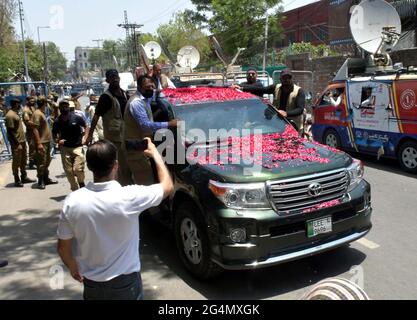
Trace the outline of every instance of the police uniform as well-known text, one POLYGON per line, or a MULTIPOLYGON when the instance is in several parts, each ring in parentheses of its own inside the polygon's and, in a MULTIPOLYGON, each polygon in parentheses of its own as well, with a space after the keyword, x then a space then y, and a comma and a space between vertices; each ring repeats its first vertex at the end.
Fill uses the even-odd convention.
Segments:
POLYGON ((43 145, 44 152, 39 152, 37 149, 35 155, 35 160, 37 168, 37 173, 39 181, 39 188, 44 182, 44 185, 53 183, 49 178, 49 171, 48 169, 51 162, 51 143, 52 135, 48 123, 48 121, 44 113, 39 109, 34 112, 32 120, 34 127, 38 130, 40 139, 39 143, 43 145))
POLYGON ((30 124, 32 120, 33 114, 35 110, 35 108, 27 105, 23 108, 23 120, 26 127, 26 140, 29 147, 29 167, 32 168, 34 164, 35 160, 35 144, 34 140, 33 131, 30 124))
POLYGON ((18 114, 14 110, 10 109, 7 113, 5 119, 8 136, 12 151, 12 169, 15 181, 15 186, 22 187, 24 183, 30 183, 35 181, 28 179, 26 170, 27 154, 26 140, 22 120, 18 114), (19 167, 21 174, 21 179, 20 181, 19 174, 19 167), (22 147, 21 150, 18 149, 19 145, 22 147))

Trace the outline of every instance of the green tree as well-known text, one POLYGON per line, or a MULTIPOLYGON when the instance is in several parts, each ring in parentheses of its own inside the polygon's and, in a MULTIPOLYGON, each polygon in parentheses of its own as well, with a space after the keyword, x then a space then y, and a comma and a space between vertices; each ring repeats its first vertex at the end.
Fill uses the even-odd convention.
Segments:
POLYGON ((50 80, 54 81, 61 80, 64 78, 67 68, 67 61, 65 57, 59 50, 55 43, 49 41, 46 45, 46 51, 48 58, 49 74, 50 80))
POLYGON ((278 6, 282 0, 241 0, 238 4, 233 0, 191 0, 196 7, 196 11, 187 10, 185 14, 187 18, 196 24, 206 28, 216 36, 225 52, 230 56, 234 55, 238 47, 247 49, 242 55, 243 61, 246 61, 254 55, 263 51, 266 17, 267 10, 271 8, 276 8, 273 13, 269 15, 269 34, 268 39, 270 43, 280 38, 280 24, 282 8, 278 6))
POLYGON ((7 45, 14 41, 14 35, 13 20, 15 16, 16 10, 16 4, 14 0, 0 0, 0 48, 5 48, 3 47, 7 45))
POLYGON ((285 63, 286 56, 290 55, 294 55, 308 53, 310 54, 312 58, 317 58, 327 56, 336 56, 339 54, 335 51, 334 51, 328 46, 324 44, 316 45, 309 43, 303 42, 298 43, 294 43, 289 46, 281 51, 278 56, 278 61, 281 63, 285 63))

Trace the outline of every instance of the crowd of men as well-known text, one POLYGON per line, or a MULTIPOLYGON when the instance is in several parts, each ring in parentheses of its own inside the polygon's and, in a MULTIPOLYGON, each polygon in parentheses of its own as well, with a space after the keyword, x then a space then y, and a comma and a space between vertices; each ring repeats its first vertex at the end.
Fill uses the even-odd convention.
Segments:
MULTIPOLYGON (((107 90, 98 98, 90 88, 87 93, 90 99, 90 105, 86 107, 86 112, 82 112, 78 99, 80 95, 65 98, 57 104, 57 96, 51 95, 47 98, 42 96, 30 95, 22 108, 20 100, 15 99, 10 102, 10 110, 4 109, 5 121, 13 159, 12 164, 15 186, 21 188, 26 183, 36 182, 28 178, 26 168, 33 170, 36 166, 38 187, 43 190, 48 185, 58 183, 50 179, 48 170, 54 150, 59 150, 63 167, 72 191, 76 190, 85 186, 85 151, 84 146, 103 139, 109 140, 117 147, 119 163, 118 179, 123 186, 134 184, 148 184, 153 181, 153 173, 149 160, 140 153, 126 150, 124 141, 128 139, 138 139, 142 140, 146 137, 151 137, 154 132, 161 128, 176 127, 178 122, 174 120, 167 122, 154 122, 153 114, 156 106, 161 102, 157 93, 165 88, 173 86, 172 82, 161 72, 161 66, 157 63, 148 73, 138 79, 138 91, 130 97, 120 86, 120 78, 117 70, 107 70, 106 75, 106 81, 109 85, 107 90)), ((2 97, 2 111, 4 100, 2 97)))
MULTIPOLYGON (((21 116, 21 100, 11 100, 11 107, 5 115, 7 130, 13 157, 12 166, 16 187, 22 188, 23 184, 36 182, 28 178, 26 167, 36 166, 39 190, 57 182, 50 179, 48 170, 55 145, 59 149, 65 174, 73 192, 66 198, 60 218, 58 230, 58 252, 74 278, 84 284, 84 299, 143 299, 143 293, 138 252, 139 236, 138 215, 149 208, 157 205, 173 191, 173 182, 161 157, 151 140, 154 133, 160 129, 176 128, 179 124, 178 119, 169 119, 164 102, 158 94, 163 89, 174 86, 161 72, 160 65, 155 65, 151 71, 137 78, 137 91, 130 97, 120 86, 120 78, 117 70, 108 70, 105 75, 108 88, 99 98, 89 91, 90 105, 84 114, 77 103, 78 96, 65 98, 58 103, 54 97, 28 97, 21 116), (93 173, 94 181, 85 185, 85 163, 93 173), (140 148, 130 141, 146 141, 145 146, 140 148), (73 249, 73 239, 79 244, 73 249), (86 155, 84 145, 89 147, 86 155)), ((303 129, 301 118, 304 110, 305 96, 301 88, 293 84, 291 71, 283 72, 280 85, 264 87, 257 80, 257 71, 251 68, 247 73, 247 83, 231 87, 259 95, 274 94, 276 107, 281 115, 294 120, 299 129, 303 129)))

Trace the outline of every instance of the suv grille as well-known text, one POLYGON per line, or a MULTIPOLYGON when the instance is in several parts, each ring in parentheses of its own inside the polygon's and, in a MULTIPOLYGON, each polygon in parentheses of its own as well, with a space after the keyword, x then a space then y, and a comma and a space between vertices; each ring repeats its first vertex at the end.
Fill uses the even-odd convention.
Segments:
POLYGON ((285 216, 299 213, 304 210, 313 208, 322 203, 335 200, 341 200, 346 193, 349 183, 348 172, 344 169, 338 170, 285 180, 268 182, 268 195, 272 205, 279 215, 285 216))

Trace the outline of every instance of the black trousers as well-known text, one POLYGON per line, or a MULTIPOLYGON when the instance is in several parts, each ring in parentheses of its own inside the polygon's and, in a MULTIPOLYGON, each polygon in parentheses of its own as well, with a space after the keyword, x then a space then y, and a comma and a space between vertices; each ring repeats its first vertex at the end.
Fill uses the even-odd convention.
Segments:
POLYGON ((131 273, 133 274, 119 276, 109 281, 105 282, 96 282, 88 279, 84 279, 84 299, 87 300, 143 300, 143 290, 142 281, 140 273, 131 273))

